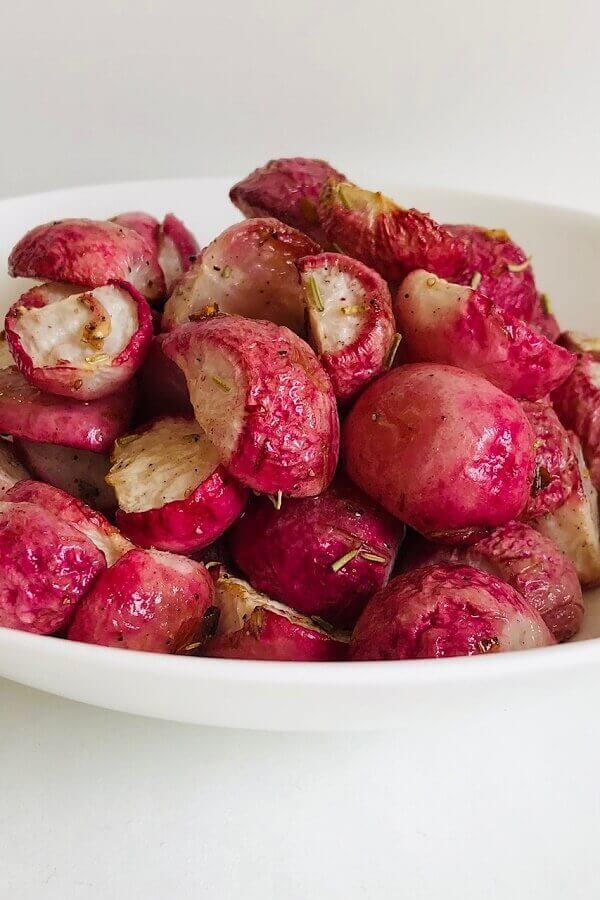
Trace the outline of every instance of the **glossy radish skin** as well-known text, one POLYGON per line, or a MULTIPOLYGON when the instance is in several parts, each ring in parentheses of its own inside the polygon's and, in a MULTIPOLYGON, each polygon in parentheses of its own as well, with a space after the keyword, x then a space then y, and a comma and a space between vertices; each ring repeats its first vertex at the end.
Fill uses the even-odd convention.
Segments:
POLYGON ((255 321, 236 316, 218 316, 181 327, 168 335, 163 344, 163 351, 178 364, 185 374, 197 421, 218 451, 222 464, 235 479, 258 492, 298 497, 318 495, 330 484, 337 465, 339 442, 339 423, 334 394, 329 380, 310 347, 288 329, 263 321, 255 321))
POLYGON ((248 490, 231 478, 220 464, 215 450, 194 420, 166 416, 117 442, 112 455, 112 465, 107 481, 114 487, 120 507, 117 512, 117 524, 136 545, 187 554, 196 552, 216 540, 240 515, 247 501, 248 490))
POLYGON ((271 216, 307 234, 320 245, 325 246, 327 239, 320 225, 317 208, 319 196, 327 180, 344 181, 344 176, 323 160, 297 157, 276 159, 257 169, 232 187, 229 195, 232 202, 247 217, 271 216))
POLYGON ((31 480, 27 480, 18 483, 7 492, 5 499, 15 503, 25 503, 36 506, 53 514, 58 519, 73 528, 90 541, 102 553, 107 565, 111 566, 132 547, 131 543, 101 514, 62 490, 48 484, 31 480))
POLYGON ((558 416, 565 427, 575 432, 580 440, 593 484, 600 490, 600 362, 595 359, 593 353, 583 353, 578 358, 577 364, 572 374, 552 395, 552 400, 558 416))
POLYGON ((36 442, 23 439, 14 439, 20 458, 24 461, 33 477, 60 489, 93 508, 107 514, 113 513, 117 505, 113 489, 106 483, 105 479, 110 467, 109 455, 47 443, 36 442))
POLYGON ((536 402, 523 401, 522 407, 532 428, 534 436, 535 469, 531 492, 527 505, 522 517, 526 520, 534 519, 559 508, 580 485, 581 479, 577 450, 574 446, 572 435, 565 430, 548 400, 541 400, 536 402))
POLYGON ((351 479, 370 496, 402 521, 424 534, 434 535, 468 529, 487 529, 503 524, 521 515, 530 493, 534 466, 533 435, 525 415, 517 402, 480 377, 451 367, 431 364, 400 365, 367 387, 345 419, 343 434, 343 451, 346 469, 351 479))
POLYGON ((435 362, 453 365, 484 377, 511 396, 536 400, 544 397, 567 378, 575 366, 576 356, 565 349, 549 341, 525 323, 493 304, 480 288, 476 290, 448 282, 425 270, 417 270, 408 275, 401 285, 395 297, 394 308, 398 329, 403 334, 403 357, 412 362, 435 362))
POLYGON ((52 634, 67 625, 77 605, 106 565, 102 554, 87 537, 50 511, 28 502, 0 502, 0 626, 40 634, 52 634))
POLYGON ((453 236, 462 243, 467 262, 458 280, 467 285, 478 282, 479 289, 496 307, 529 323, 536 316, 535 311, 538 304, 537 292, 533 272, 529 261, 524 251, 515 243, 504 229, 489 229, 476 226, 475 225, 446 225, 453 236))
POLYGON ((556 641, 560 642, 568 640, 578 632, 583 619, 584 607, 580 584, 573 564, 556 546, 553 542, 526 524, 514 522, 494 530, 491 534, 469 546, 451 547, 430 544, 423 541, 413 556, 409 567, 447 563, 470 566, 494 576, 514 588, 541 616, 556 641))
POLYGON ((345 403, 354 396, 369 382, 384 371, 389 362, 395 337, 395 327, 388 285, 378 274, 360 262, 340 254, 325 253, 300 259, 298 266, 304 292, 310 341, 323 367, 329 376, 337 399, 345 403))
POLYGON ((349 656, 351 660, 388 660, 469 656, 495 652, 522 650, 551 645, 555 641, 539 614, 512 587, 493 576, 468 566, 440 564, 418 568, 395 578, 369 601, 356 626, 352 636, 349 656))
POLYGON ((238 223, 227 229, 208 245, 177 284, 165 307, 163 319, 163 330, 169 330, 204 314, 204 310, 217 308, 222 313, 235 314, 254 319, 264 319, 289 328, 300 335, 304 334, 304 309, 302 292, 295 264, 301 257, 318 252, 318 245, 305 235, 274 219, 268 218, 257 218, 238 223))
POLYGON ((342 252, 361 261, 390 281, 399 281, 414 269, 425 268, 443 277, 452 278, 464 269, 466 262, 462 245, 447 229, 436 222, 427 214, 416 209, 405 209, 380 193, 360 189, 356 185, 343 181, 329 181, 324 187, 320 197, 318 209, 320 222, 329 241, 342 252))
POLYGON ((181 651, 198 636, 203 617, 211 605, 214 592, 212 580, 203 565, 173 554, 134 548, 128 552, 98 580, 77 611, 68 633, 68 639, 94 644, 160 653, 171 653, 181 651))
POLYGON ((531 525, 554 542, 573 563, 581 583, 585 586, 591 586, 600 583, 600 541, 599 530, 598 497, 585 463, 579 441, 574 433, 568 433, 573 455, 577 458, 578 468, 573 475, 573 488, 563 503, 556 509, 530 521, 531 525))
POLYGON ((164 279, 153 242, 138 230, 113 221, 97 221, 86 219, 67 219, 41 225, 31 230, 15 245, 9 257, 9 274, 14 277, 24 277, 55 282, 65 282, 85 288, 100 287, 115 279, 127 281, 149 301, 160 299, 165 293, 164 279))
POLYGON ((170 294, 175 284, 189 269, 200 253, 200 248, 194 236, 180 219, 172 213, 168 213, 165 217, 159 231, 158 244, 159 262, 165 278, 167 294, 170 294))
POLYGON ((353 624, 369 597, 387 583, 404 530, 397 521, 344 479, 338 479, 330 488, 317 497, 298 500, 285 500, 278 511, 267 498, 255 499, 230 532, 230 545, 235 563, 244 573, 254 588, 304 614, 318 616, 337 625, 346 626, 353 624))
POLYGON ((245 581, 228 576, 225 572, 216 581, 215 603, 220 613, 216 635, 203 648, 202 654, 206 656, 233 659, 243 659, 312 662, 340 661, 346 658, 348 646, 347 636, 324 628, 315 621, 253 590, 245 581))
POLYGON ((193 408, 191 404, 185 376, 179 366, 165 355, 162 348, 166 335, 155 335, 152 340, 145 360, 139 373, 139 380, 143 418, 150 419, 165 415, 180 415, 188 417, 193 416, 193 408))
POLYGON ((21 462, 12 443, 5 440, 0 440, 0 500, 4 499, 5 494, 18 482, 29 478, 30 474, 21 462))
POLYGON ((22 296, 9 310, 5 322, 7 343, 18 367, 29 382, 42 391, 79 400, 96 400, 116 392, 128 382, 143 362, 152 337, 152 317, 147 301, 126 282, 114 282, 89 292, 69 295, 67 286, 48 284, 33 288, 22 296))

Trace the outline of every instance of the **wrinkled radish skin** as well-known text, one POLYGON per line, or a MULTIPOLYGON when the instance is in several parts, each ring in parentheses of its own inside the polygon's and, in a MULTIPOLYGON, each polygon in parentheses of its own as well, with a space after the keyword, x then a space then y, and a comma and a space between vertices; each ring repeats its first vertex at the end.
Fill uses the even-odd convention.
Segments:
POLYGON ((104 556, 85 535, 49 511, 29 502, 0 502, 0 626, 40 634, 52 634, 65 626, 69 621, 76 606, 105 566, 104 556))
POLYGON ((485 529, 504 524, 520 515, 525 507, 532 482, 534 459, 531 427, 517 402, 480 377, 448 366, 418 364, 399 366, 368 386, 358 399, 344 422, 343 443, 345 466, 350 478, 370 496, 402 521, 424 534, 434 535, 466 529, 485 529))
POLYGON ((264 166, 257 169, 232 187, 229 195, 231 200, 246 217, 271 216, 307 234, 320 245, 326 245, 327 239, 320 225, 317 208, 319 196, 327 180, 344 181, 344 176, 323 160, 298 157, 271 160, 264 166))
POLYGON ((581 483, 581 477, 577 451, 571 434, 565 430, 547 399, 535 402, 522 402, 522 407, 532 428, 534 436, 535 470, 531 493, 525 510, 522 517, 526 520, 533 519, 557 509, 578 489, 581 483))
POLYGON ((572 374, 552 395, 553 404, 561 421, 565 427, 574 431, 580 439, 592 481, 596 488, 600 490, 600 364, 591 353, 584 353, 578 357, 577 364, 572 374))
POLYGON ((278 511, 267 498, 255 499, 231 531, 230 544, 235 562, 255 588, 307 615, 316 615, 335 624, 346 626, 353 624, 368 598, 387 582, 403 535, 403 526, 344 479, 338 479, 329 489, 317 497, 299 500, 286 500, 278 511))
POLYGON ((25 378, 36 387, 50 393, 82 400, 96 400, 116 392, 130 379, 143 361, 152 337, 152 322, 150 310, 145 299, 125 282, 116 282, 86 293, 62 296, 53 285, 44 285, 28 291, 11 308, 6 317, 6 336, 12 355, 25 378))
POLYGON ((369 601, 353 632, 349 654, 351 660, 383 660, 429 658, 478 655, 493 652, 522 650, 552 645, 554 640, 540 616, 512 587, 492 576, 467 566, 433 565, 416 569, 394 579, 369 601))
POLYGON ((567 378, 575 366, 576 357, 565 349, 547 340, 522 321, 496 307, 481 291, 449 283, 429 272, 418 270, 407 276, 397 292, 394 307, 398 329, 403 335, 403 352, 407 360, 414 362, 438 362, 456 366, 484 377, 511 396, 536 400, 545 396, 567 378))
POLYGON ((107 455, 49 443, 37 442, 21 439, 15 439, 15 445, 33 477, 62 490, 84 503, 104 513, 113 513, 117 505, 113 489, 104 481, 111 465, 107 455))
POLYGON ((138 230, 113 221, 96 221, 85 219, 67 219, 38 226, 27 233, 12 250, 9 259, 9 274, 14 277, 26 277, 43 280, 65 282, 85 288, 97 288, 115 279, 127 281, 151 302, 164 296, 165 285, 153 241, 138 230))
POLYGON ((231 577, 225 573, 218 578, 216 585, 215 603, 220 612, 216 636, 203 648, 203 656, 226 658, 289 661, 336 661, 345 659, 348 645, 346 635, 326 630, 311 619, 255 591, 244 581, 231 577))
POLYGON ((384 280, 375 272, 356 260, 337 254, 327 253, 301 259, 298 264, 304 291, 311 343, 331 381, 336 397, 341 401, 347 401, 384 370, 389 362, 395 335, 395 329, 389 290, 384 280))
POLYGON ((264 319, 289 328, 299 335, 304 335, 304 310, 302 293, 295 264, 299 258, 318 252, 318 246, 305 235, 274 219, 261 218, 244 221, 230 227, 209 244, 177 284, 165 307, 163 319, 163 329, 168 330, 202 315, 204 310, 217 308, 222 313, 241 315, 253 319, 264 319))
POLYGON ((241 483, 259 492, 300 497, 318 495, 330 484, 337 464, 339 444, 339 421, 331 383, 308 345, 287 329, 262 321, 254 321, 235 316, 219 316, 178 328, 165 339, 162 350, 184 370, 197 420, 217 449, 224 467, 241 483))
POLYGON ((171 653, 185 650, 200 634, 202 619, 212 602, 214 590, 210 576, 203 565, 172 554, 135 548, 129 551, 98 580, 78 609, 68 633, 68 639, 94 644, 160 653, 171 653))
POLYGON ((196 421, 166 416, 117 442, 113 451, 111 468, 107 480, 115 489, 118 501, 117 522, 124 533, 138 545, 182 553, 193 553, 213 542, 238 518, 246 503, 248 491, 230 477, 219 463, 218 454, 196 421))

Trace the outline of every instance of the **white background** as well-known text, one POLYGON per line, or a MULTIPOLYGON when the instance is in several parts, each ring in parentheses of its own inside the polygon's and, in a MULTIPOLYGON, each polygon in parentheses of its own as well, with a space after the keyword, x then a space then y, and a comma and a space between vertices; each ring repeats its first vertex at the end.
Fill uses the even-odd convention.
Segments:
MULTIPOLYGON (((83 183, 145 177, 243 172, 275 155, 323 155, 356 178, 373 171, 401 181, 469 187, 600 210, 598 98, 600 11, 595 0, 360 2, 241 3, 125 0, 36 2, 21 0, 0 5, 0 196, 83 183)), ((594 709, 587 729, 570 724, 567 710, 557 710, 556 719, 532 709, 530 733, 511 735, 497 709, 482 723, 460 723, 427 743, 410 734, 334 737, 246 734, 159 723, 87 708, 0 682, 0 895, 18 900, 80 898, 278 898, 462 898, 584 898, 596 892, 599 801, 593 771, 600 733, 594 709), (572 745, 547 762, 545 749, 572 733, 572 745)))

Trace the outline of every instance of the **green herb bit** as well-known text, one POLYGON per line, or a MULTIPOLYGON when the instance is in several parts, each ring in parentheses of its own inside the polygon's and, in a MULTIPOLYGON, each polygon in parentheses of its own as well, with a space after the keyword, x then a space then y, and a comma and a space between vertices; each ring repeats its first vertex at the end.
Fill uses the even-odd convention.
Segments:
POLYGON ((332 571, 336 573, 342 569, 350 562, 354 559, 361 553, 361 549, 360 548, 349 551, 341 557, 334 562, 331 566, 332 571))
POLYGON ((307 284, 311 302, 314 308, 319 312, 323 312, 325 307, 320 289, 315 277, 312 274, 307 280, 307 284))
POLYGON ((221 277, 226 279, 230 277, 232 272, 231 266, 227 265, 225 265, 221 271, 221 277))
POLYGON ((275 495, 267 494, 269 499, 273 505, 276 511, 280 510, 282 506, 282 492, 280 489, 275 495))
POLYGON ((360 555, 363 559, 374 562, 384 564, 388 562, 387 558, 378 554, 373 553, 366 551, 360 551, 360 555))
POLYGON ((513 273, 517 273, 522 272, 529 268, 531 264, 531 257, 527 257, 527 259, 523 263, 517 264, 511 263, 507 263, 507 267, 509 271, 513 273))
POLYGON ((393 340, 392 345, 385 363, 385 368, 390 369, 394 362, 402 337, 401 333, 396 333, 393 340))
POLYGON ((223 391, 227 392, 231 392, 231 386, 226 382, 218 376, 213 375, 212 378, 213 382, 219 386, 223 391))

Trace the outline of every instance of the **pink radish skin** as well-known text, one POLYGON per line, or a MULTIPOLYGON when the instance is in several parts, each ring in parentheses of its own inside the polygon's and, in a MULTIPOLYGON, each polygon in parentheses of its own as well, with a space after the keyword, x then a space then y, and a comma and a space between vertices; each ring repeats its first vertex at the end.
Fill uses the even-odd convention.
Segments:
POLYGON ((17 503, 28 503, 46 510, 81 533, 102 553, 109 567, 131 548, 131 543, 101 514, 65 492, 53 486, 32 480, 26 480, 19 483, 7 492, 5 499, 17 503))
POLYGON ((303 258, 297 263, 303 287, 311 343, 331 381, 337 399, 345 403, 358 393, 364 386, 384 371, 389 362, 395 335, 395 327, 388 285, 378 274, 360 262, 340 254, 325 253, 303 258))
POLYGON ((339 423, 334 394, 329 380, 310 347, 288 329, 263 321, 255 321, 236 316, 218 316, 178 328, 165 339, 162 351, 178 364, 184 373, 197 420, 217 449, 223 465, 234 478, 257 492, 298 497, 314 496, 322 492, 331 482, 337 465, 339 445, 339 423))
POLYGON ((214 592, 212 580, 203 565, 173 554, 133 548, 100 577, 77 611, 68 633, 68 639, 82 642, 159 653, 171 653, 185 650, 199 635, 203 617, 211 605, 214 592))
POLYGON ((456 239, 447 229, 436 222, 427 214, 416 209, 405 209, 380 193, 364 190, 349 182, 331 180, 326 183, 319 199, 318 210, 321 225, 330 243, 342 252, 361 261, 390 281, 398 282, 414 269, 426 268, 442 277, 453 278, 465 268, 466 260, 461 241, 456 239))
POLYGON ((20 371, 33 386, 45 392, 85 401, 101 399, 121 389, 142 364, 152 337, 152 317, 147 301, 126 282, 114 282, 90 292, 81 294, 66 293, 70 289, 63 285, 46 284, 29 290, 10 309, 5 319, 6 337, 10 350, 20 371))
POLYGON ((314 498, 284 501, 279 511, 267 498, 257 498, 231 530, 230 543, 235 563, 244 573, 254 588, 304 614, 315 615, 342 627, 353 624, 369 597, 387 583, 404 530, 401 524, 344 479, 338 479, 327 491, 314 498), (349 554, 350 558, 340 569, 335 565, 349 554))
POLYGON ((203 315, 206 309, 216 309, 222 313, 235 314, 254 319, 263 319, 288 327, 302 337, 305 333, 303 296, 295 264, 299 258, 319 252, 319 247, 305 235, 275 219, 259 217, 236 224, 227 229, 208 245, 177 284, 165 307, 162 328, 167 331, 203 315))
POLYGON ((488 529, 511 521, 523 512, 529 496, 534 468, 533 435, 525 415, 517 402, 480 377, 451 367, 431 364, 402 365, 370 384, 356 402, 344 423, 343 444, 345 465, 350 478, 370 496, 394 515, 420 532, 432 536, 472 529, 488 529))
POLYGON ((531 494, 522 518, 526 520, 534 519, 558 509, 581 483, 577 452, 573 444, 572 435, 565 430, 547 399, 535 402, 523 402, 522 407, 532 428, 534 436, 535 470, 531 494))
POLYGON ((499 528, 469 547, 443 547, 422 541, 409 560, 403 562, 403 570, 409 570, 418 566, 448 563, 471 566, 494 576, 514 588, 541 616, 557 643, 568 640, 579 631, 584 615, 583 597, 575 568, 569 559, 549 540, 528 525, 514 522, 499 528))
POLYGON ((110 467, 110 462, 107 455, 67 447, 54 444, 34 442, 22 439, 15 439, 15 445, 18 450, 20 458, 24 461, 33 477, 60 489, 93 508, 107 514, 113 514, 117 505, 114 490, 104 481, 110 467))
POLYGON ((567 378, 575 366, 576 357, 564 348, 549 341, 522 321, 494 305, 480 288, 474 290, 447 282, 424 270, 417 270, 408 275, 397 292, 394 308, 398 330, 403 334, 403 357, 412 362, 432 362, 453 365, 484 377, 499 388, 514 397, 535 400, 544 397, 567 378))
POLYGON ((239 517, 247 501, 248 490, 231 478, 219 463, 216 452, 196 422, 177 417, 164 417, 116 442, 112 457, 112 466, 106 481, 114 487, 121 508, 117 510, 117 525, 136 545, 187 554, 194 553, 216 540, 239 517))
POLYGON ((85 535, 51 512, 32 503, 16 501, 0 503, 0 626, 40 634, 52 634, 67 625, 77 605, 106 565, 104 556, 85 535))
POLYGON ((344 176, 323 160, 298 157, 271 160, 232 187, 229 195, 232 202, 246 217, 271 216, 305 233, 322 246, 327 245, 327 239, 320 225, 317 208, 319 196, 326 181, 344 181, 344 176))
POLYGON ((596 488, 600 490, 600 362, 595 359, 593 353, 583 353, 578 358, 577 364, 572 374, 552 395, 552 400, 558 416, 565 427, 574 431, 580 439, 592 481, 596 488))
POLYGON ((86 219, 66 219, 41 225, 31 230, 15 245, 9 257, 9 274, 14 277, 24 277, 55 282, 65 282, 85 288, 96 288, 115 280, 126 280, 150 302, 163 298, 165 291, 164 279, 153 242, 138 230, 113 221, 97 221, 86 219))
POLYGON ((511 587, 493 576, 468 566, 432 565, 413 570, 394 579, 369 601, 356 626, 352 636, 349 656, 351 660, 389 660, 469 656, 495 652, 522 650, 552 645, 555 641, 538 613, 511 587))
POLYGON ((346 658, 348 646, 347 636, 327 630, 309 618, 254 591, 246 582, 223 574, 218 579, 216 585, 215 603, 220 612, 217 634, 203 648, 202 655, 219 658, 311 662, 339 661, 346 658))
POLYGON ((154 269, 157 263, 158 243, 160 227, 159 221, 151 214, 141 211, 132 211, 119 214, 108 220, 109 221, 133 230, 139 234, 147 241, 148 245, 153 247, 155 256, 154 263, 154 269))

